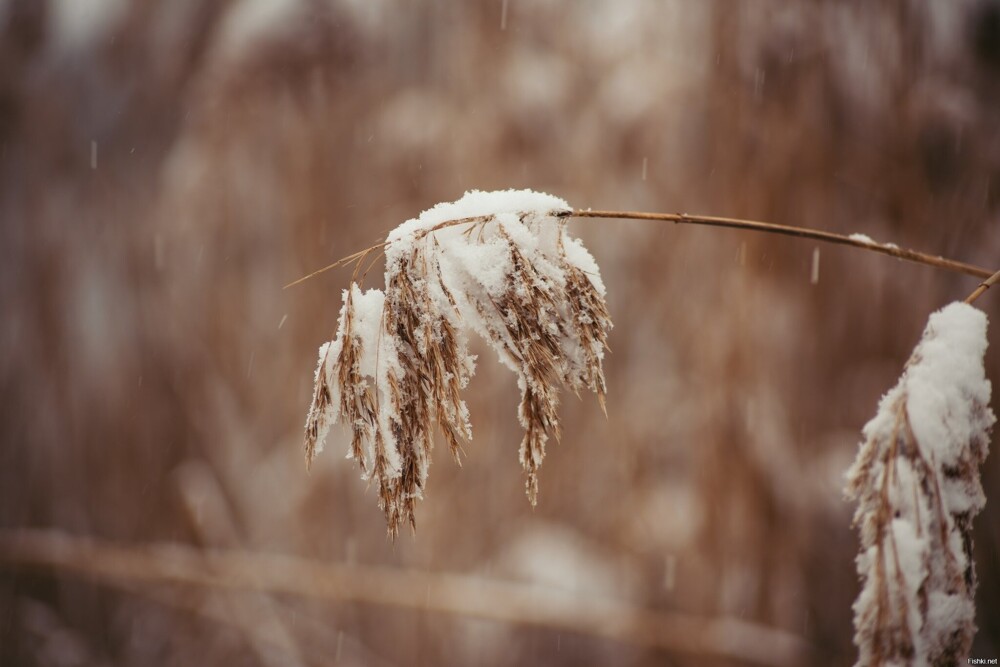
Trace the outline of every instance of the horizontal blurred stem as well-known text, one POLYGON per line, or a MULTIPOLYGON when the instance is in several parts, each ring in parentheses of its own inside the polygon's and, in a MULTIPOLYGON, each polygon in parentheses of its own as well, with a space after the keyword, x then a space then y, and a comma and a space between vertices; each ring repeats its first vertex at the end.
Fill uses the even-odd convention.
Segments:
POLYGON ((154 586, 168 584, 292 595, 332 601, 377 604, 576 632, 668 651, 775 666, 810 664, 811 646, 793 633, 732 618, 701 618, 685 614, 647 610, 626 601, 591 595, 583 595, 562 589, 494 580, 475 576, 315 561, 294 557, 229 550, 201 550, 177 543, 126 546, 51 530, 0 530, 0 569, 27 568, 99 581, 135 592, 136 585, 154 586))
POLYGON ((969 264, 887 244, 881 244, 835 233, 764 222, 722 217, 664 213, 652 213, 631 211, 577 210, 571 214, 575 217, 583 217, 609 219, 629 219, 659 221, 707 226, 734 228, 804 238, 860 248, 884 254, 901 259, 969 275, 980 278, 988 278, 993 275, 992 271, 969 264))

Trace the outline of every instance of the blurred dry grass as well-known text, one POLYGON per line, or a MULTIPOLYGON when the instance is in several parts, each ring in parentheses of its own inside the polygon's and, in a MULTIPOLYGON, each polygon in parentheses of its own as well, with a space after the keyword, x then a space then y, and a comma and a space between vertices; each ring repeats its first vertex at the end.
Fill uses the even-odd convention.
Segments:
MULTIPOLYGON (((288 292, 280 285, 374 241, 405 218, 471 188, 529 187, 552 192, 581 207, 703 212, 854 232, 994 268, 1000 261, 1000 5, 994 1, 852 3, 828 1, 445 3, 266 1, 139 3, 3 0, 0 11, 0 527, 53 529, 134 546, 166 542, 516 581, 623 600, 652 611, 748 621, 805 638, 825 665, 849 663, 856 541, 839 488, 862 426, 897 375, 932 309, 969 293, 975 281, 845 249, 822 248, 819 283, 810 284, 813 244, 725 231, 606 221, 574 221, 603 268, 615 325, 607 365, 608 421, 593 400, 565 402, 563 442, 548 453, 538 508, 524 501, 517 458, 516 387, 485 350, 468 394, 477 431, 461 471, 440 456, 417 514, 420 536, 388 542, 372 494, 340 457, 349 436, 337 432, 308 476, 299 447, 317 345, 331 336, 346 275, 331 273, 288 292)), ((275 594, 250 601, 210 589, 185 596, 170 588, 138 586, 126 593, 59 569, 39 572, 0 566, 0 665, 122 664, 729 664, 586 635, 405 609, 275 594)), ((1000 655, 1000 465, 994 454, 982 469, 989 504, 974 526, 980 589, 975 657, 1000 655)), ((992 315, 997 295, 987 294, 980 305, 992 315)), ((1000 378, 995 351, 987 374, 1000 378)))

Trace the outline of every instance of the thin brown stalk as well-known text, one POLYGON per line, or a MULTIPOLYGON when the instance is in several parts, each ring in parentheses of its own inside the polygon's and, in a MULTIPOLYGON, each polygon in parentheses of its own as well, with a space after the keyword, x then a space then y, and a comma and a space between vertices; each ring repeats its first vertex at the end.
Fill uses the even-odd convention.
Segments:
MULTIPOLYGON (((905 260, 976 277, 987 279, 965 302, 970 303, 980 296, 987 288, 1000 280, 993 271, 967 263, 896 246, 867 241, 837 233, 766 222, 724 217, 651 212, 597 210, 554 211, 553 216, 561 218, 569 217, 611 219, 627 219, 672 222, 678 224, 686 224, 733 228, 803 238, 864 249, 905 260)), ((334 268, 357 261, 371 252, 385 247, 386 242, 381 242, 337 261, 283 286, 287 289, 334 268)), ((448 221, 423 231, 421 236, 452 226, 483 221, 483 216, 448 221)))
POLYGON ((965 303, 971 304, 979 298, 985 291, 998 282, 1000 282, 1000 270, 983 282, 965 299, 965 303))
POLYGON ((809 239, 856 247, 888 255, 893 257, 982 278, 990 278, 992 271, 966 263, 895 246, 890 244, 882 244, 866 241, 841 234, 772 223, 724 217, 691 215, 684 213, 677 214, 624 211, 577 210, 571 215, 578 217, 649 220, 750 230, 809 239))
POLYGON ((732 618, 700 617, 674 612, 653 611, 624 600, 577 594, 561 589, 464 575, 321 561, 236 550, 202 550, 176 543, 127 546, 52 530, 0 530, 0 568, 21 568, 78 577, 133 591, 138 587, 174 585, 225 591, 279 594, 336 602, 356 602, 448 614, 574 632, 656 649, 725 661, 737 659, 751 664, 779 666, 809 664, 812 648, 802 638, 790 632, 732 618))
MULTIPOLYGON (((347 256, 285 285, 282 289, 286 289, 304 282, 329 270, 352 263, 361 263, 371 252, 385 248, 387 242, 383 241, 347 256)), ((447 221, 421 231, 417 235, 417 239, 422 238, 431 233, 447 227, 470 223, 478 223, 486 221, 491 216, 476 216, 447 221)), ((563 216, 568 215, 568 212, 558 212, 563 216)), ((365 273, 372 268, 369 266, 365 273)))
POLYGON ((286 289, 306 281, 329 270, 355 262, 359 262, 371 252, 379 249, 385 246, 384 241, 342 258, 324 267, 291 282, 285 285, 282 289, 286 289))

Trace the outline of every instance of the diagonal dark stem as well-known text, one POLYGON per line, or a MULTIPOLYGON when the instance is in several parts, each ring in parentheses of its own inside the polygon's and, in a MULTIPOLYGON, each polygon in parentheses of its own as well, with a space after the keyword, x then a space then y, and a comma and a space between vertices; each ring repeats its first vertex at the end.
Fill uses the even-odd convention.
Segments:
POLYGON ((992 275, 979 285, 974 292, 965 299, 965 303, 971 304, 983 294, 988 288, 997 283, 1000 282, 1000 270, 992 275))

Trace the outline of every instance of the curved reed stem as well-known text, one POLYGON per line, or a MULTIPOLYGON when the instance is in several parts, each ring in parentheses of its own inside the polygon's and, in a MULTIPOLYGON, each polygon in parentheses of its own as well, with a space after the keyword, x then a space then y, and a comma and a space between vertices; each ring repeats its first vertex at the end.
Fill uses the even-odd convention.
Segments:
POLYGON ((989 278, 994 272, 966 263, 899 247, 892 244, 881 244, 841 234, 772 223, 724 217, 691 215, 684 213, 677 214, 624 211, 578 210, 573 212, 573 217, 584 217, 610 219, 630 219, 659 221, 750 230, 809 239, 861 248, 906 260, 981 278, 989 278))
MULTIPOLYGON (((734 218, 694 215, 679 213, 597 210, 586 210, 562 211, 553 212, 554 216, 562 218, 567 217, 613 219, 627 219, 672 222, 676 224, 687 224, 731 228, 804 238, 863 249, 946 270, 986 279, 966 302, 971 303, 998 280, 993 271, 963 262, 899 247, 893 244, 881 244, 858 237, 800 227, 734 218)), ((285 285, 286 289, 334 268, 360 260, 373 251, 383 248, 387 243, 381 242, 346 257, 285 285)), ((428 233, 452 226, 483 221, 486 215, 444 222, 422 233, 428 233)))

